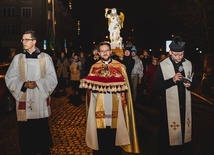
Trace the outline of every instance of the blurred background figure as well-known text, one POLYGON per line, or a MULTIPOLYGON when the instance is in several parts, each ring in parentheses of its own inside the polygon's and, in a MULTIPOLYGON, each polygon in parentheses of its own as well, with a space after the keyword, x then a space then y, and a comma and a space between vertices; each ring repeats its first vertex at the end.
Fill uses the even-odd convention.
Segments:
POLYGON ((69 103, 71 103, 75 105, 80 105, 82 102, 81 95, 79 91, 79 87, 81 74, 82 66, 80 59, 79 61, 79 56, 76 52, 74 55, 74 58, 69 68, 70 70, 70 81, 72 90, 72 94, 68 97, 70 98, 69 103))
POLYGON ((152 62, 152 58, 149 54, 148 50, 146 49, 145 48, 139 56, 140 60, 141 59, 143 66, 143 76, 141 84, 138 86, 138 89, 139 97, 141 97, 141 95, 146 95, 147 93, 147 83, 145 83, 145 81, 143 79, 146 73, 146 71, 149 66, 149 64, 150 66, 152 62))
POLYGON ((168 53, 166 52, 162 52, 160 56, 160 58, 158 62, 159 63, 164 60, 164 59, 168 57, 168 53))
POLYGON ((89 75, 88 74, 92 65, 100 59, 98 53, 98 49, 95 45, 92 49, 91 53, 87 58, 86 56, 85 67, 85 75, 89 75))
POLYGON ((148 50, 146 49, 144 49, 142 53, 143 55, 143 57, 141 58, 144 70, 143 69, 144 76, 146 73, 146 71, 150 64, 151 66, 152 62, 152 58, 149 54, 148 50))
POLYGON ((132 58, 131 51, 131 47, 127 47, 124 49, 124 53, 122 63, 126 66, 126 70, 130 85, 131 87, 131 75, 132 69, 133 69, 135 64, 135 60, 132 58))
POLYGON ((147 94, 146 92, 147 97, 151 97, 149 96, 153 95, 153 86, 154 82, 155 74, 157 68, 158 62, 158 58, 156 57, 152 57, 152 64, 149 65, 147 69, 143 79, 145 84, 146 84, 146 88, 147 92, 146 90, 147 94))
MULTIPOLYGON (((84 78, 86 76, 85 71, 85 67, 86 57, 84 52, 80 52, 79 59, 81 62, 81 66, 82 66, 80 71, 81 71, 80 75, 80 79, 84 78)), ((82 88, 79 88, 79 94, 84 102, 85 99, 85 96, 86 90, 82 88)))
POLYGON ((133 96, 133 103, 135 103, 137 99, 138 92, 138 88, 140 84, 141 86, 141 81, 143 77, 143 66, 142 62, 138 56, 137 54, 137 50, 135 46, 132 46, 131 51, 132 58, 136 61, 135 62, 134 66, 132 70, 131 77, 131 89, 132 87, 131 91, 133 95, 132 98, 133 96))
POLYGON ((82 79, 83 78, 86 76, 85 73, 85 64, 86 60, 85 53, 84 52, 80 52, 79 59, 81 61, 82 71, 81 69, 81 74, 80 78, 82 79))
POLYGON ((69 72, 68 73, 69 62, 67 58, 66 59, 65 54, 66 53, 62 52, 61 51, 60 58, 58 58, 56 66, 57 68, 57 73, 58 83, 56 91, 54 95, 54 97, 58 97, 62 95, 66 95, 66 89, 68 80, 68 76, 69 72))

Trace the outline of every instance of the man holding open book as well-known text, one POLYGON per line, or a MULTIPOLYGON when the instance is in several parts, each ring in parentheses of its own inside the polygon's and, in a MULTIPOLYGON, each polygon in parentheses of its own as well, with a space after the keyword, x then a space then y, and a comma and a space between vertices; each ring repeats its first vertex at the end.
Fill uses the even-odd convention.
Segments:
POLYGON ((162 61, 158 66, 156 72, 154 84, 154 90, 161 93, 163 101, 161 104, 161 110, 159 131, 158 138, 158 154, 163 155, 179 155, 184 153, 189 155, 193 154, 192 149, 192 119, 191 112, 192 114, 191 105, 191 97, 190 90, 196 87, 196 82, 193 72, 192 63, 184 57, 185 42, 182 41, 181 37, 176 36, 172 41, 169 47, 169 57, 162 61))

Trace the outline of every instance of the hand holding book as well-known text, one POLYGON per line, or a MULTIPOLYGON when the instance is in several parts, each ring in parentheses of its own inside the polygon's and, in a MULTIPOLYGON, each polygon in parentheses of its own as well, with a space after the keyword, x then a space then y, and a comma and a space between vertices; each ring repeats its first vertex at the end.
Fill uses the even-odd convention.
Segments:
POLYGON ((191 80, 185 77, 183 77, 180 81, 184 83, 188 83, 193 82, 191 80))
POLYGON ((188 74, 187 77, 182 77, 181 82, 186 83, 191 83, 192 81, 192 80, 194 73, 190 74, 192 75, 188 74))

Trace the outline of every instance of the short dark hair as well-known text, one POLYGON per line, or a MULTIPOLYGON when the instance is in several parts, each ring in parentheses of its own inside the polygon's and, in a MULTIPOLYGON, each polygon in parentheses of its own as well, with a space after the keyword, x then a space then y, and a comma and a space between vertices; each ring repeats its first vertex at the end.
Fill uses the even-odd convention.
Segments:
POLYGON ((93 51, 98 50, 98 47, 97 46, 93 46, 92 49, 92 54, 93 52, 93 51))
POLYGON ((36 32, 32 30, 27 30, 29 31, 25 31, 23 35, 26 34, 30 34, 33 40, 34 38, 36 40, 37 39, 36 36, 36 32))
POLYGON ((111 47, 110 43, 106 42, 100 42, 98 45, 98 51, 100 51, 100 46, 105 45, 107 45, 111 51, 111 47))

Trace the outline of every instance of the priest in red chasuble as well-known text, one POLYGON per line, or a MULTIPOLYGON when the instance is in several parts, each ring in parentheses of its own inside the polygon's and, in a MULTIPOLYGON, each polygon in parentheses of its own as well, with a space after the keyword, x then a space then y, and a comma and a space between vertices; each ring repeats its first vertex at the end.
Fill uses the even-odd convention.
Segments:
POLYGON ((80 81, 80 88, 87 88, 86 101, 86 114, 87 118, 86 135, 86 142, 87 146, 93 149, 93 154, 96 155, 111 154, 115 154, 120 155, 123 151, 133 153, 140 153, 137 134, 132 99, 131 92, 129 84, 125 66, 121 63, 111 58, 111 54, 112 52, 110 44, 106 42, 101 42, 98 46, 99 55, 101 59, 92 66, 88 75, 80 81))

